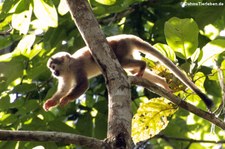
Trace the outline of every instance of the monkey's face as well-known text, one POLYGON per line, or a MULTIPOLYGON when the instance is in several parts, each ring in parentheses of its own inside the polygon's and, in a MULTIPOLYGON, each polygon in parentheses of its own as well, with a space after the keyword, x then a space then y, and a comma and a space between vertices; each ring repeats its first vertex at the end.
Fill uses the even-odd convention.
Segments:
POLYGON ((56 54, 51 57, 48 61, 47 66, 51 71, 53 75, 53 76, 58 77, 63 76, 63 74, 65 74, 68 69, 67 69, 69 65, 70 58, 70 54, 65 52, 60 52, 56 54))

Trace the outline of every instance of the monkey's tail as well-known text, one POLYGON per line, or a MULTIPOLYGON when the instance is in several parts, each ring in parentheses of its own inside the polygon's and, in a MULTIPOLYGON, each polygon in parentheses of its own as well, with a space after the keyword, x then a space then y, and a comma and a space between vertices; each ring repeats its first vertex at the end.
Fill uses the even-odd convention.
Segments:
POLYGON ((137 50, 144 53, 145 54, 149 54, 155 57, 156 58, 168 68, 173 74, 187 86, 193 90, 204 102, 209 110, 210 110, 213 105, 213 104, 212 100, 207 97, 192 81, 188 79, 186 75, 179 70, 175 64, 163 55, 156 49, 148 43, 137 37, 134 37, 137 39, 133 39, 132 42, 134 46, 135 46, 137 50))

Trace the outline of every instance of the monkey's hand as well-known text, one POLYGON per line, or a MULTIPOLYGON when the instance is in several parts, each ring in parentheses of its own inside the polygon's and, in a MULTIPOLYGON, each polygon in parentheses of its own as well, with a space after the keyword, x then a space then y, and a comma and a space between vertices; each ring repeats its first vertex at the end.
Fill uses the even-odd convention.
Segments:
POLYGON ((44 103, 43 108, 45 111, 49 111, 50 108, 56 106, 58 103, 58 101, 53 99, 49 99, 44 103))
POLYGON ((62 107, 63 107, 69 103, 71 101, 73 100, 71 100, 66 97, 62 97, 60 100, 59 106, 60 105, 62 107))

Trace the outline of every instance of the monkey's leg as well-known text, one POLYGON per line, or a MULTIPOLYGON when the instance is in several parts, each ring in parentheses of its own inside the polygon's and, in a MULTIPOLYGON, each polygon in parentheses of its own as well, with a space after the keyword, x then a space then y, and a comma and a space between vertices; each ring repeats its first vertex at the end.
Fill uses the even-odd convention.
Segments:
POLYGON ((151 81, 152 82, 153 82, 158 85, 162 87, 168 91, 172 92, 172 90, 170 89, 168 84, 165 80, 165 79, 157 75, 151 71, 147 69, 146 69, 143 75, 143 79, 144 78, 151 81))
POLYGON ((129 59, 125 59, 121 61, 121 64, 124 69, 131 69, 130 73, 131 72, 133 74, 135 74, 135 76, 142 77, 144 73, 146 66, 146 62, 145 62, 141 60, 129 59))

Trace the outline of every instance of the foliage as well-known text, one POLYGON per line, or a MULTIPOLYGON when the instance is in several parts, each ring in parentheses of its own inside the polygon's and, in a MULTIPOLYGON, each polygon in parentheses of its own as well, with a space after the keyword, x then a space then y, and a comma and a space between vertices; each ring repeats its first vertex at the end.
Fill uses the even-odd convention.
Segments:
POLYGON ((154 98, 149 101, 141 103, 137 112, 133 117, 132 124, 132 137, 135 143, 146 140, 155 136, 156 135, 167 126, 169 122, 167 118, 168 117, 169 117, 175 113, 177 109, 173 104, 162 98, 154 98))
MULTIPOLYGON (((64 108, 58 107, 49 112, 45 112, 42 108, 43 102, 49 98, 55 91, 57 82, 52 77, 46 66, 47 59, 54 53, 62 50, 72 53, 84 45, 83 41, 71 18, 64 0, 5 0, 0 6, 0 101, 0 128, 14 130, 40 130, 61 131, 91 136, 102 139, 106 138, 107 122, 107 92, 105 87, 103 77, 98 77, 90 80, 90 87, 86 94, 64 108)), ((221 102, 221 89, 218 76, 218 67, 225 73, 224 69, 225 65, 224 57, 225 45, 224 33, 225 15, 225 3, 215 0, 200 0, 196 3, 205 2, 221 4, 224 6, 185 6, 182 0, 170 0, 166 1, 162 0, 153 1, 137 0, 90 0, 91 5, 96 16, 101 25, 102 29, 107 36, 124 33, 129 34, 134 34, 153 44, 166 56, 175 62, 200 88, 213 98, 217 107, 221 102)), ((193 138, 201 140, 220 140, 224 139, 224 132, 216 128, 212 134, 210 130, 211 125, 206 121, 186 111, 179 109, 174 115, 172 111, 163 112, 165 116, 171 115, 169 119, 166 119, 167 127, 160 133, 166 136, 184 138, 193 138)), ((165 76, 175 94, 201 108, 206 109, 200 98, 184 87, 184 86, 164 68, 153 63, 151 57, 145 57, 146 61, 153 70, 161 75, 165 76)), ((151 115, 146 106, 151 106, 153 101, 161 106, 151 109, 160 111, 153 118, 157 118, 161 121, 160 117, 164 107, 170 106, 170 104, 165 104, 160 100, 156 100, 158 96, 144 89, 134 87, 132 91, 133 95, 133 114, 141 112, 151 115), (144 105, 142 100, 143 96, 148 99, 155 98, 154 100, 150 100, 149 104, 144 105), (143 105, 138 110, 139 104, 143 105)), ((155 137, 150 140, 150 144, 157 148, 214 148, 220 146, 220 144, 212 144, 185 142, 174 140, 169 140, 155 137)), ((50 142, 0 142, 0 148, 33 148, 40 145, 48 149, 63 148, 76 148, 76 146, 50 142)), ((188 0, 184 2, 191 2, 196 4, 195 0, 188 0)), ((225 116, 220 113, 217 115, 221 118, 225 116)), ((162 125, 155 128, 159 131, 162 125)), ((138 131, 135 126, 134 132, 138 131)), ((151 121, 147 115, 146 119, 151 121)))

